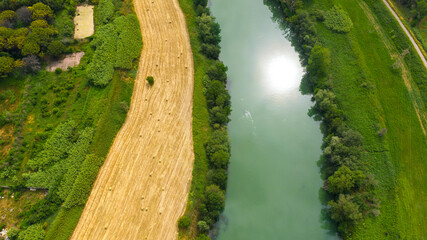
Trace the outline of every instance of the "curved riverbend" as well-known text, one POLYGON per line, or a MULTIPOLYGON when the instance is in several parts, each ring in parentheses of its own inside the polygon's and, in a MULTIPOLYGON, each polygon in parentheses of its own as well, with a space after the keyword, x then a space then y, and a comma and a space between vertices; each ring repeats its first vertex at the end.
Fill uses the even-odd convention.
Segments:
POLYGON ((233 107, 229 128, 232 147, 232 156, 229 168, 229 178, 225 211, 220 219, 218 240, 283 239, 335 239, 335 234, 322 216, 322 205, 320 199, 322 182, 317 162, 321 154, 322 136, 318 124, 306 114, 312 104, 309 96, 303 96, 298 89, 303 73, 298 56, 291 44, 284 36, 284 32, 271 20, 272 14, 260 0, 213 0, 211 9, 222 29, 222 53, 220 57, 229 68, 229 89, 232 97, 233 107))

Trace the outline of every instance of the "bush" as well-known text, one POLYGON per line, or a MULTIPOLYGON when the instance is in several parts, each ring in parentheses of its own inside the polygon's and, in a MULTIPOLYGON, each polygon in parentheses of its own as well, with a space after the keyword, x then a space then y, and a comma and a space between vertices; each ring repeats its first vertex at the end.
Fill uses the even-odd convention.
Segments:
POLYGON ((139 58, 141 53, 142 45, 142 38, 140 34, 140 27, 139 22, 135 14, 130 14, 127 16, 122 16, 114 20, 115 27, 118 33, 117 50, 115 63, 115 67, 125 69, 131 69, 133 65, 134 60, 139 58))
POLYGON ((207 212, 207 218, 213 221, 216 221, 218 218, 225 205, 225 197, 223 192, 218 186, 214 185, 209 185, 206 189, 204 197, 204 202, 207 212))
POLYGON ((228 179, 227 171, 224 169, 215 169, 213 170, 209 170, 208 175, 207 173, 208 179, 208 184, 214 184, 218 186, 222 189, 225 190, 227 186, 227 177, 228 179))
POLYGON ((96 86, 104 87, 112 80, 114 72, 114 67, 116 51, 116 39, 117 33, 113 24, 108 24, 99 28, 95 34, 94 40, 91 42, 91 46, 96 48, 91 61, 88 65, 87 70, 87 76, 92 84, 96 86))
POLYGON ((331 201, 328 203, 331 208, 330 210, 331 214, 331 218, 339 224, 339 230, 344 232, 349 229, 350 226, 362 219, 362 214, 359 209, 359 206, 353 202, 351 196, 347 195, 340 194, 337 201, 331 201))
POLYGON ((43 150, 38 154, 36 158, 29 160, 27 164, 30 169, 35 170, 41 170, 45 169, 65 157, 72 145, 68 138, 70 138, 76 124, 72 121, 67 122, 62 124, 57 127, 55 131, 52 135, 47 141, 44 145, 43 150))
POLYGON ((327 28, 340 33, 346 33, 350 31, 353 26, 353 24, 350 18, 346 12, 342 9, 336 6, 333 7, 333 8, 326 12, 325 16, 325 20, 324 22, 327 28))
POLYGON ((20 240, 43 240, 45 236, 45 232, 43 228, 42 224, 37 224, 31 226, 19 233, 18 238, 20 240))
POLYGON ((86 158, 81 166, 81 169, 73 185, 72 189, 63 205, 64 207, 68 209, 74 206, 83 205, 87 202, 86 201, 90 194, 92 187, 93 183, 95 180, 99 169, 103 162, 103 158, 98 157, 94 154, 86 155, 86 158))
POLYGON ((50 7, 40 2, 39 2, 31 6, 29 9, 32 13, 32 15, 31 15, 33 20, 48 20, 54 17, 53 11, 52 11, 50 7))
POLYGON ((204 221, 199 221, 197 224, 198 230, 203 233, 208 232, 210 228, 208 224, 204 221))
POLYGON ((101 22, 101 24, 106 24, 113 17, 115 9, 114 5, 112 2, 112 0, 100 0, 97 8, 98 18, 101 22))
POLYGON ((17 240, 18 238, 19 230, 17 228, 13 227, 7 231, 7 236, 8 236, 10 240, 17 240))
POLYGON ((148 76, 146 79, 147 83, 151 86, 153 86, 154 82, 154 78, 152 76, 148 76))
POLYGON ((191 222, 190 218, 187 216, 183 216, 179 218, 178 223, 178 227, 182 229, 187 229, 189 226, 191 222))

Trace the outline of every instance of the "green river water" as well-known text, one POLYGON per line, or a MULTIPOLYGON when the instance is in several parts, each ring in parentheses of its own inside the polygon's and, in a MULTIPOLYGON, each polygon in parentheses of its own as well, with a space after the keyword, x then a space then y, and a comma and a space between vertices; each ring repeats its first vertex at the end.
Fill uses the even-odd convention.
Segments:
POLYGON ((306 114, 311 105, 310 96, 303 96, 298 89, 304 70, 299 61, 298 55, 285 37, 285 33, 272 18, 273 14, 261 0, 212 0, 210 4, 212 13, 220 24, 222 40, 221 44, 222 52, 220 58, 228 67, 229 85, 233 109, 229 126, 232 151, 225 209, 216 230, 218 240, 307 239, 335 239, 335 233, 328 222, 322 216, 321 192, 322 181, 317 163, 320 157, 322 136, 318 124, 306 114))

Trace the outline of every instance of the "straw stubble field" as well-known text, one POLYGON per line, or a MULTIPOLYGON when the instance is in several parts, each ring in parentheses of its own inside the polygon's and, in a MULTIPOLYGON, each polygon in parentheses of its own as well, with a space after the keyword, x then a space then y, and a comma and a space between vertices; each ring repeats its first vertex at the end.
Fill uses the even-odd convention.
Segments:
POLYGON ((71 239, 177 239, 177 220, 183 214, 190 185, 194 158, 192 137, 193 61, 189 38, 184 17, 177 0, 134 0, 135 8, 140 22, 144 44, 130 108, 126 121, 116 137, 104 164, 100 171, 82 215, 71 239), (155 84, 150 88, 145 80, 148 75, 154 76, 155 84))

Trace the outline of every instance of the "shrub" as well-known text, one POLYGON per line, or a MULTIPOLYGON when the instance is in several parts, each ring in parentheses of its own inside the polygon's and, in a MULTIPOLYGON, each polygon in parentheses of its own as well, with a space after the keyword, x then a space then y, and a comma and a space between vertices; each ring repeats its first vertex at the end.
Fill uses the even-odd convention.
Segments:
POLYGON ((101 24, 105 24, 113 17, 115 8, 113 2, 112 4, 112 0, 100 0, 97 8, 98 18, 101 22, 101 24))
POLYGON ((336 194, 349 192, 351 188, 353 188, 355 184, 354 173, 349 168, 345 166, 341 166, 337 171, 335 171, 333 175, 328 178, 328 188, 331 193, 335 193, 336 194))
POLYGON ((337 201, 331 201, 328 203, 331 208, 330 210, 331 214, 331 218, 339 224, 339 230, 344 231, 346 230, 355 223, 362 219, 362 214, 359 209, 359 206, 353 202, 351 196, 347 195, 340 194, 337 201))
POLYGON ((55 40, 50 43, 47 48, 47 52, 46 53, 51 56, 56 57, 57 57, 62 54, 65 50, 65 46, 61 41, 55 40))
POLYGON ((222 169, 227 167, 230 156, 230 155, 227 151, 221 150, 216 152, 210 157, 210 163, 216 168, 222 169))
POLYGON ((227 171, 224 169, 216 169, 214 170, 209 170, 208 175, 207 173, 208 179, 208 184, 214 184, 218 186, 222 189, 225 190, 227 185, 227 177, 228 179, 227 171))
POLYGON ((204 221, 199 221, 197 224, 198 230, 203 233, 208 232, 210 228, 208 224, 204 221))
POLYGON ((96 178, 99 168, 103 162, 103 158, 98 157, 94 154, 86 155, 86 158, 81 166, 81 169, 73 185, 72 189, 63 205, 64 207, 68 209, 74 206, 83 205, 85 204, 88 197, 89 197, 92 186, 96 178))
POLYGON ((62 163, 65 167, 67 171, 64 175, 59 188, 58 193, 61 199, 65 200, 72 189, 75 181, 80 172, 80 168, 89 150, 90 145, 92 141, 94 133, 94 128, 87 128, 80 132, 78 141, 74 144, 72 148, 70 149, 68 158, 62 163))
POLYGON ((218 186, 214 185, 209 185, 206 189, 204 197, 204 204, 205 204, 208 216, 207 217, 212 220, 215 221, 217 220, 219 216, 225 205, 225 197, 223 192, 218 186))
POLYGON ((333 7, 333 8, 326 12, 325 16, 325 20, 324 22, 327 28, 340 33, 346 33, 350 31, 353 26, 353 24, 350 18, 346 12, 342 9, 336 6, 333 7))
POLYGON ((43 150, 38 154, 36 158, 29 160, 27 164, 30 169, 35 170, 41 170, 45 169, 65 157, 72 145, 68 138, 70 138, 76 124, 72 121, 67 122, 62 124, 57 127, 52 135, 43 146, 43 150))
POLYGON ((53 12, 50 7, 40 2, 39 2, 31 6, 29 9, 32 13, 32 15, 31 15, 33 20, 46 20, 50 19, 54 17, 53 12))
POLYGON ((18 238, 19 230, 17 228, 13 227, 7 231, 7 236, 8 236, 10 240, 17 240, 18 238))
POLYGON ((91 42, 91 46, 96 48, 91 61, 88 65, 87 70, 87 76, 92 84, 96 86, 104 87, 112 80, 114 72, 114 67, 116 51, 116 40, 115 38, 117 35, 114 25, 108 24, 99 28, 95 34, 94 40, 91 42))
POLYGON ((31 226, 19 233, 18 238, 18 240, 43 240, 45 236, 45 232, 43 228, 42 224, 37 224, 31 226))
POLYGON ((26 71, 32 72, 36 72, 40 70, 41 68, 41 66, 40 61, 38 57, 34 55, 31 55, 27 56, 22 59, 23 61, 23 66, 26 71))
POLYGON ((135 14, 130 14, 127 16, 122 16, 114 20, 115 27, 118 33, 117 50, 115 63, 115 67, 125 69, 131 69, 135 59, 138 59, 141 53, 142 45, 142 38, 140 34, 140 27, 139 22, 135 14))
POLYGON ((55 73, 59 75, 60 74, 62 73, 62 69, 60 68, 56 68, 55 71, 55 73))
POLYGON ((153 86, 154 82, 154 78, 152 76, 148 76, 146 79, 147 83, 151 86, 153 86))
POLYGON ((178 227, 182 229, 187 229, 189 226, 191 222, 190 218, 187 216, 183 216, 179 218, 178 223, 178 227))

